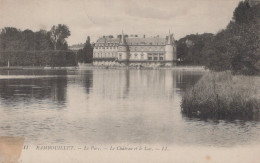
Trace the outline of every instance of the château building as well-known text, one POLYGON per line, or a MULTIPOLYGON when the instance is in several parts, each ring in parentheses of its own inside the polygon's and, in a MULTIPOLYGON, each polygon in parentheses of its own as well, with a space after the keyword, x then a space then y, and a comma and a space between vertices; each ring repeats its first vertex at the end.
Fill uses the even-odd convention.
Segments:
POLYGON ((152 65, 171 66, 175 65, 176 61, 176 46, 175 41, 172 34, 171 35, 169 31, 169 35, 165 38, 158 37, 139 37, 135 36, 133 37, 129 37, 123 34, 118 38, 107 37, 99 38, 95 44, 93 54, 93 64, 96 65, 124 65, 122 66, 129 65, 135 65, 148 66, 152 65))

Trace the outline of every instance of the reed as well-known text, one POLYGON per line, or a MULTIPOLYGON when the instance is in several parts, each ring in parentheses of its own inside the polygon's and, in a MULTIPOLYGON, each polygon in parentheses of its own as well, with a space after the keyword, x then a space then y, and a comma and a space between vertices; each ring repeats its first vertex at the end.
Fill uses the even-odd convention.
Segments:
POLYGON ((229 72, 208 72, 190 89, 186 92, 182 100, 181 108, 183 113, 189 116, 194 116, 204 118, 215 118, 220 119, 237 118, 250 119, 258 117, 260 110, 260 86, 256 83, 260 83, 259 77, 241 76, 234 76, 229 72))

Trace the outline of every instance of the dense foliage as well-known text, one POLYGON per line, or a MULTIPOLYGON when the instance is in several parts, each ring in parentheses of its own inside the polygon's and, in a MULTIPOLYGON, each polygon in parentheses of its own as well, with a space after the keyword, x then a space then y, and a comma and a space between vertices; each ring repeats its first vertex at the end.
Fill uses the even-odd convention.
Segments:
POLYGON ((229 24, 226 29, 219 32, 208 46, 204 48, 203 54, 208 61, 206 65, 209 69, 217 71, 230 70, 236 74, 241 74, 252 75, 259 74, 260 70, 260 5, 250 7, 247 1, 244 1, 239 3, 238 7, 235 9, 233 19, 229 24))
POLYGON ((180 61, 179 64, 194 65, 204 65, 206 64, 206 60, 203 56, 202 49, 213 39, 214 35, 209 33, 199 35, 199 34, 194 35, 196 34, 189 35, 185 37, 180 39, 177 43, 177 57, 178 57, 180 61))
POLYGON ((259 74, 260 70, 260 4, 252 6, 250 6, 247 0, 239 3, 233 14, 233 20, 229 23, 227 27, 219 32, 214 36, 210 34, 194 35, 190 35, 185 37, 179 40, 177 44, 177 53, 178 57, 183 63, 199 65, 204 65, 211 70, 218 71, 231 70, 235 74, 241 74, 252 75, 259 74))
POLYGON ((56 51, 52 50, 48 51, 44 51, 22 51, 2 52, 0 54, 0 66, 7 66, 9 61, 10 66, 46 66, 57 67, 74 66, 76 65, 75 58, 75 54, 71 51, 60 51, 62 50, 56 51))
POLYGON ((62 66, 75 65, 75 55, 70 50, 69 52, 67 43, 65 39, 70 36, 70 32, 68 26, 59 24, 58 26, 53 26, 51 30, 49 31, 42 30, 35 32, 27 29, 23 31, 12 27, 6 27, 1 31, 0 36, 0 66, 6 66, 9 60, 10 66, 62 66))

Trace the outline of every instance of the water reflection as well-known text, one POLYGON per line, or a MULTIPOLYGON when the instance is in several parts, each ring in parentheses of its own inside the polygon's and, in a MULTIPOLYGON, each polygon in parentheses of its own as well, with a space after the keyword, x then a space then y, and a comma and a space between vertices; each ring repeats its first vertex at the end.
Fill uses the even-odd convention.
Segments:
POLYGON ((88 143, 97 144, 110 143, 139 143, 168 144, 211 145, 228 146, 236 144, 242 144, 255 143, 260 141, 259 130, 260 132, 260 124, 257 122, 245 121, 247 122, 235 121, 231 122, 227 121, 200 121, 199 119, 191 118, 182 115, 180 111, 180 103, 184 91, 194 84, 203 74, 203 72, 191 72, 164 70, 111 70, 106 70, 66 71, 61 70, 37 71, 10 71, 9 74, 5 71, 0 71, 0 135, 11 136, 13 135, 25 137, 28 143, 77 143, 81 144, 88 143), (11 78, 24 76, 27 78, 11 78))
POLYGON ((176 87, 176 72, 170 71, 166 71, 160 70, 162 71, 154 70, 156 71, 146 70, 104 70, 105 72, 100 73, 98 72, 94 74, 93 81, 94 85, 93 87, 94 93, 99 94, 104 98, 115 99, 120 99, 142 97, 148 98, 165 97, 165 96, 170 98, 174 96, 175 92, 174 90, 176 87), (138 96, 132 96, 136 94, 138 96))
POLYGON ((8 79, 0 80, 0 97, 3 99, 2 102, 7 105, 11 105, 14 104, 19 105, 19 103, 24 103, 25 101, 28 105, 32 102, 36 102, 40 100, 47 100, 55 102, 59 105, 65 106, 66 96, 67 79, 65 78, 44 78, 40 79, 8 79))

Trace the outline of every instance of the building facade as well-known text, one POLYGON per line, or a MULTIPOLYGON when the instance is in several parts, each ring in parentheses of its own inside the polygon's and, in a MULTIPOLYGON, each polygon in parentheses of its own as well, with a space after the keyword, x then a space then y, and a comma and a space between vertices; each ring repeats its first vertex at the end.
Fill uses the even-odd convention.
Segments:
POLYGON ((177 59, 176 52, 176 46, 175 41, 172 34, 168 33, 170 34, 165 38, 155 37, 145 38, 145 36, 141 38, 139 37, 127 37, 123 33, 120 38, 105 37, 98 39, 94 46, 93 57, 93 65, 102 65, 111 66, 115 65, 128 66, 126 65, 133 66, 147 66, 156 65, 167 66, 171 66, 175 65, 177 59))

